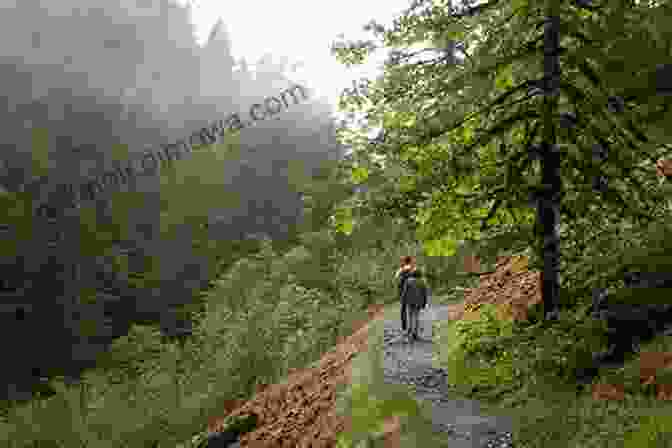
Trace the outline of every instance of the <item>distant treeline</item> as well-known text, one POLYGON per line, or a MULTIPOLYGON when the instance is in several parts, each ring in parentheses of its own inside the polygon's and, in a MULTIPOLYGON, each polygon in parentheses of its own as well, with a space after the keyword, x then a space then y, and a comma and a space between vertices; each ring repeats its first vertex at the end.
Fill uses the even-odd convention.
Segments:
MULTIPOLYGON (((280 112, 283 106, 288 107, 286 95, 291 94, 294 99, 294 104, 300 103, 295 91, 300 90, 304 100, 307 99, 306 89, 298 83, 290 88, 283 90, 280 94, 280 99, 274 97, 266 98, 263 105, 258 103, 253 104, 250 108, 251 121, 243 122, 238 113, 232 113, 224 120, 217 120, 193 133, 188 137, 169 144, 159 145, 159 149, 145 151, 140 158, 129 159, 124 167, 117 161, 115 168, 106 172, 94 179, 77 185, 69 184, 61 184, 57 186, 55 194, 48 196, 58 198, 59 206, 66 208, 75 208, 83 201, 94 201, 106 190, 113 186, 117 188, 128 183, 130 179, 143 175, 155 175, 158 171, 160 163, 164 167, 174 160, 180 160, 182 152, 189 154, 200 147, 216 143, 228 133, 238 131, 247 127, 255 121, 264 120, 268 115, 273 116, 280 112), (259 118, 254 112, 260 109, 265 113, 259 118), (136 169, 133 164, 139 160, 141 169, 136 169), (271 108, 271 103, 275 103, 276 108, 271 108)), ((54 202, 49 201, 40 205, 37 209, 37 215, 43 217, 51 215, 55 206, 54 202)))

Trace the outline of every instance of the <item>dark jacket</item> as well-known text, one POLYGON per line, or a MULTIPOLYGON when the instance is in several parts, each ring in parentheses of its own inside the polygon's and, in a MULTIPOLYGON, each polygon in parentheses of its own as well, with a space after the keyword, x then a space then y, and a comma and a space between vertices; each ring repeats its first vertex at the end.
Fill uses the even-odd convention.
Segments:
POLYGON ((399 293, 400 297, 402 296, 406 281, 409 277, 411 275, 411 271, 403 271, 399 274, 398 283, 399 289, 399 293))
POLYGON ((422 308, 426 307, 428 300, 428 289, 419 272, 415 271, 409 275, 406 281, 402 293, 402 301, 414 308, 422 308))

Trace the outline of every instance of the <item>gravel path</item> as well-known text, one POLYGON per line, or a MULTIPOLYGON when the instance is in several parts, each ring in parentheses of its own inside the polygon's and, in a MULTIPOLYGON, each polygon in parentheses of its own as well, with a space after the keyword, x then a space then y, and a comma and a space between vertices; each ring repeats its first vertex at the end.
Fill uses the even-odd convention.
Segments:
POLYGON ((385 383, 413 385, 416 392, 416 397, 423 402, 429 402, 432 410, 431 416, 432 424, 435 430, 446 434, 450 448, 477 448, 512 447, 510 435, 512 428, 512 420, 501 417, 485 416, 480 414, 478 402, 473 400, 450 398, 449 388, 446 382, 446 372, 442 369, 434 367, 432 360, 433 351, 432 332, 432 321, 447 320, 449 305, 430 305, 420 314, 420 340, 411 342, 401 333, 400 318, 393 319, 386 317, 383 324, 384 370, 385 383))

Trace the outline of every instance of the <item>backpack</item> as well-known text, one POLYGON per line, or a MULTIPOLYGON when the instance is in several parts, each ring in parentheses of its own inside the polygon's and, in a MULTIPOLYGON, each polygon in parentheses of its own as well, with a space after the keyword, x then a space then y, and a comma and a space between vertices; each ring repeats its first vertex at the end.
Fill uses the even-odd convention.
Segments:
POLYGON ((411 271, 402 271, 399 276, 398 281, 399 292, 400 296, 403 296, 403 291, 405 287, 406 281, 412 274, 411 271))
POLYGON ((428 289, 424 281, 416 276, 410 276, 405 283, 402 295, 403 300, 410 306, 417 308, 422 308, 426 307, 428 299, 428 289))

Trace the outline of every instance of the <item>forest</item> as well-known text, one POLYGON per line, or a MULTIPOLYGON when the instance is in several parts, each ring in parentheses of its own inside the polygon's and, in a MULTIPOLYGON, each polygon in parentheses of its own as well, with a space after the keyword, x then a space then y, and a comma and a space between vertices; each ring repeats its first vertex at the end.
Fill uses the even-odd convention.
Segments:
MULTIPOLYGON (((668 1, 618 0, 415 0, 391 26, 368 22, 371 41, 335 40, 330 52, 343 66, 359 66, 378 48, 393 48, 380 76, 340 95, 340 110, 365 117, 364 126, 335 118, 325 100, 309 94, 261 120, 231 127, 227 117, 244 117, 295 85, 285 61, 266 56, 251 69, 248 61, 233 59, 227 27, 219 20, 204 47, 195 44, 188 8, 163 0, 143 6, 130 1, 94 6, 83 0, 55 4, 37 0, 0 8, 0 76, 4 98, 1 178, 0 313, 0 445, 10 447, 184 447, 225 401, 251 398, 258 385, 278 382, 291 371, 311 364, 351 330, 370 305, 399 302, 393 274, 400 256, 413 254, 426 272, 434 296, 460 300, 459 290, 477 285, 478 277, 463 270, 464 258, 475 254, 491 267, 498 256, 524 254, 541 277, 542 301, 524 321, 503 321, 484 310, 478 320, 442 326, 439 356, 455 389, 496 406, 527 411, 526 426, 516 434, 516 446, 672 446, 670 405, 638 381, 636 355, 645 348, 672 352, 664 333, 672 322, 672 76, 672 8, 668 1), (192 149, 143 176, 130 176, 73 207, 72 187, 111 172, 154 149, 186 140, 192 149), (624 384, 627 400, 604 403, 590 400, 590 384, 624 384), (219 120, 211 141, 192 146, 189 136, 219 120)), ((349 446, 367 446, 357 434, 349 446)))

